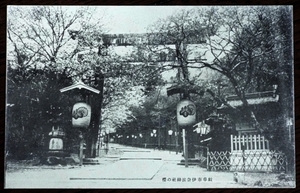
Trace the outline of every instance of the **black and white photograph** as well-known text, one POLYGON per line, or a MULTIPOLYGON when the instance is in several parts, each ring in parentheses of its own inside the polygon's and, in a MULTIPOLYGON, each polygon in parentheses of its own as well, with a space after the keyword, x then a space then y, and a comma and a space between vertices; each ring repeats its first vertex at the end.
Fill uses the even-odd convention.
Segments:
POLYGON ((70 189, 171 189, 256 188, 296 188, 295 145, 294 62, 293 5, 237 6, 77 6, 7 5, 6 52, 5 147, 4 156, 4 189, 70 189))

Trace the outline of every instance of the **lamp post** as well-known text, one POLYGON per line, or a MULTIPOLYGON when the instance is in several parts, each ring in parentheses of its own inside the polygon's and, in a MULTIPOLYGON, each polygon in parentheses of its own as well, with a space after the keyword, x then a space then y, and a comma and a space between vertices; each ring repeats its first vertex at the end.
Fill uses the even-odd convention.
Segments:
MULTIPOLYGON (((150 134, 151 139, 150 137, 150 144, 154 143, 153 142, 153 138, 154 134, 152 131, 150 134)), ((150 147, 151 147, 151 146, 150 145, 150 147)))
POLYGON ((131 143, 132 141, 131 145, 134 146, 134 141, 135 137, 132 133, 131 138, 131 143))
MULTIPOLYGON (((156 134, 157 130, 155 129, 153 129, 153 136, 156 137, 157 135, 156 134)), ((156 142, 155 142, 154 143, 154 148, 156 146, 156 142)), ((154 142, 155 140, 154 138, 154 142)))
POLYGON ((158 115, 158 131, 157 135, 158 139, 157 138, 158 142, 156 143, 158 143, 158 147, 160 150, 161 144, 161 130, 164 125, 162 122, 163 119, 164 121, 162 114, 162 110, 166 109, 165 108, 164 104, 160 101, 158 101, 156 105, 155 106, 155 107, 158 111, 159 115, 158 113, 159 117, 158 115))
MULTIPOLYGON (((142 133, 139 134, 140 140, 140 145, 142 148, 143 145, 143 140, 144 142, 142 133)), ((144 147, 146 148, 146 143, 144 143, 144 147)))
POLYGON ((178 132, 179 134, 178 130, 178 126, 176 120, 175 122, 176 116, 175 116, 170 119, 171 123, 171 129, 174 128, 175 132, 174 131, 175 139, 175 149, 177 155, 178 153, 178 132))
POLYGON ((179 132, 177 131, 175 131, 175 142, 176 150, 176 154, 178 154, 178 145, 179 147, 178 142, 178 136, 179 132))
POLYGON ((102 131, 101 133, 100 131, 99 136, 99 148, 98 153, 101 158, 102 154, 104 154, 105 153, 104 148, 104 141, 105 143, 104 138, 105 137, 102 131))
POLYGON ((172 148, 171 137, 173 133, 173 130, 170 129, 168 132, 169 136, 170 149, 169 153, 170 153, 172 148))
POLYGON ((120 138, 120 144, 124 144, 124 142, 123 135, 122 135, 118 137, 120 138))
POLYGON ((109 147, 109 139, 110 141, 109 136, 109 130, 106 130, 105 132, 107 137, 106 138, 107 142, 106 140, 106 155, 108 153, 109 147))

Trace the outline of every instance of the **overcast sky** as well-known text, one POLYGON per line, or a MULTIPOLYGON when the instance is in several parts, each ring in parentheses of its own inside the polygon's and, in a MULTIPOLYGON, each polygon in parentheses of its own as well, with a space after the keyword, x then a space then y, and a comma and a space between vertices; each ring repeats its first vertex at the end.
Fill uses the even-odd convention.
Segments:
MULTIPOLYGON (((146 28, 151 24, 156 21, 160 18, 165 18, 170 15, 175 11, 183 8, 182 6, 101 6, 97 8, 102 12, 104 12, 109 22, 105 23, 105 27, 109 28, 111 33, 142 33, 146 32, 146 28)), ((185 8, 192 8, 186 6, 185 8)))
MULTIPOLYGON (((183 9, 190 9, 194 6, 89 6, 96 8, 96 13, 98 17, 102 19, 105 28, 109 29, 111 33, 145 33, 148 26, 156 21, 161 18, 165 18, 171 15, 176 11, 183 9)), ((62 6, 68 9, 68 11, 75 10, 82 6, 62 6)), ((33 6, 22 6, 22 10, 23 9, 29 8, 33 6)), ((8 7, 14 7, 13 5, 8 7)))

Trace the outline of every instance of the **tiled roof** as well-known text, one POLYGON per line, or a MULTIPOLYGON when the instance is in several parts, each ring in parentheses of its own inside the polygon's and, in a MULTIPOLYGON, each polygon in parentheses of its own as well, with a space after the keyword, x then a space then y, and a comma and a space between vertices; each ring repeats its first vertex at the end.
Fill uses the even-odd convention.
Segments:
MULTIPOLYGON (((274 102, 278 102, 279 99, 279 95, 274 93, 273 91, 267 91, 265 92, 250 93, 245 95, 249 105, 265 104, 267 103, 274 102)), ((226 98, 228 104, 234 107, 241 106, 243 105, 242 101, 237 97, 239 96, 233 95, 235 96, 230 96, 226 98)))

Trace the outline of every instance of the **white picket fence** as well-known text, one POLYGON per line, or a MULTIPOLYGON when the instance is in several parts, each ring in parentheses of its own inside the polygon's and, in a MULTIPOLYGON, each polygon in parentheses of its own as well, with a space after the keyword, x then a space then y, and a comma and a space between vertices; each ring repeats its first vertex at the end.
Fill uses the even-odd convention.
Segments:
POLYGON ((269 142, 264 136, 258 135, 254 135, 240 136, 242 135, 235 136, 231 135, 231 152, 242 152, 243 150, 247 151, 265 150, 269 150, 269 142))

